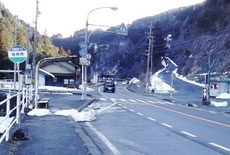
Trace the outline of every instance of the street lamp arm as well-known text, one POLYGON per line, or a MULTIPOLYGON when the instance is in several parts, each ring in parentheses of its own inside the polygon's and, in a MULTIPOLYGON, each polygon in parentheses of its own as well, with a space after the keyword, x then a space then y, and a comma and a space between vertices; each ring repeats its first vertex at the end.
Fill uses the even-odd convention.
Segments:
POLYGON ((87 15, 87 22, 89 18, 89 15, 96 10, 108 8, 114 10, 115 11, 119 8, 115 7, 97 7, 99 8, 92 9, 87 15))

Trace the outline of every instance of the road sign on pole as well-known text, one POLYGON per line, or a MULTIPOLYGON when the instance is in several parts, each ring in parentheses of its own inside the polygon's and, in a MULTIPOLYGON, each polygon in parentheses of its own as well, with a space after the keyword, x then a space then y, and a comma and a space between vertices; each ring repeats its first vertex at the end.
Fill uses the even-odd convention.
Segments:
POLYGON ((87 54, 86 50, 81 49, 79 52, 80 56, 82 57, 86 57, 87 55, 87 54))
POLYGON ((117 34, 124 35, 128 35, 128 31, 126 26, 125 26, 123 22, 116 31, 117 34))
POLYGON ((8 56, 11 61, 15 63, 23 63, 27 58, 27 50, 23 47, 19 45, 14 45, 16 46, 11 47, 9 51, 8 52, 8 56))
POLYGON ((88 58, 81 58, 79 59, 79 63, 80 65, 89 66, 90 65, 90 61, 88 60, 86 59, 88 58))

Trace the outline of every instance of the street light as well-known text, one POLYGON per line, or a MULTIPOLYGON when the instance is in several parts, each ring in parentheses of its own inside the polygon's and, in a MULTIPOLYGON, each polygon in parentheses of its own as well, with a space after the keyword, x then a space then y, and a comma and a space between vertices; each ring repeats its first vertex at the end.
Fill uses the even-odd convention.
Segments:
MULTIPOLYGON (((115 7, 97 7, 99 8, 92 9, 87 15, 86 23, 85 34, 85 43, 87 46, 86 51, 85 51, 87 55, 88 51, 88 45, 89 41, 88 32, 88 26, 91 25, 88 21, 89 21, 89 15, 93 12, 100 9, 110 9, 114 11, 115 11, 119 8, 115 7)), ((87 80, 87 67, 86 65, 82 65, 82 84, 83 88, 82 93, 82 99, 83 101, 86 97, 87 80)))

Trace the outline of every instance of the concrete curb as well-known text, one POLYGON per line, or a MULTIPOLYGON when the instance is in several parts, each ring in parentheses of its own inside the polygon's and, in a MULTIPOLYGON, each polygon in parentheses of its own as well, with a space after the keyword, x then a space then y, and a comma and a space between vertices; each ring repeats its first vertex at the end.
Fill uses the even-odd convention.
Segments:
POLYGON ((80 111, 78 112, 80 112, 84 109, 89 105, 99 100, 95 99, 92 99, 90 100, 85 100, 86 102, 76 110, 80 111))

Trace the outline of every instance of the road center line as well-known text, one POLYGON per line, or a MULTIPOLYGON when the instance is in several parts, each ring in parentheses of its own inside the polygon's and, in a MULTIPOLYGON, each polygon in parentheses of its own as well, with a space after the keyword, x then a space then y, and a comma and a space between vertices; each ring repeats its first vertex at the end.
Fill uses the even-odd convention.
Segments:
POLYGON ((121 101, 126 102, 126 100, 124 99, 120 99, 121 101))
POLYGON ((147 117, 149 120, 155 121, 157 120, 151 117, 147 117))
POLYGON ((185 131, 182 131, 180 132, 186 135, 191 137, 196 138, 197 136, 185 131))
POLYGON ((140 116, 145 116, 141 113, 136 113, 140 116))
POLYGON ((173 109, 168 108, 153 104, 149 104, 149 105, 162 109, 172 112, 186 116, 196 119, 207 122, 222 126, 230 128, 230 124, 227 124, 211 120, 197 116, 193 115, 183 112, 178 111, 173 109))
POLYGON ((134 112, 134 110, 130 109, 129 110, 129 111, 134 112))
POLYGON ((97 135, 104 143, 112 152, 113 154, 117 155, 121 154, 113 144, 99 131, 90 123, 88 122, 84 123, 96 134, 97 134, 97 135))
POLYGON ((107 100, 104 98, 100 98, 100 100, 105 101, 107 100))
POLYGON ((162 125, 168 127, 168 128, 172 128, 173 126, 170 125, 165 123, 161 123, 162 125))
POLYGON ((209 144, 224 150, 230 152, 230 149, 215 143, 210 142, 209 144))

